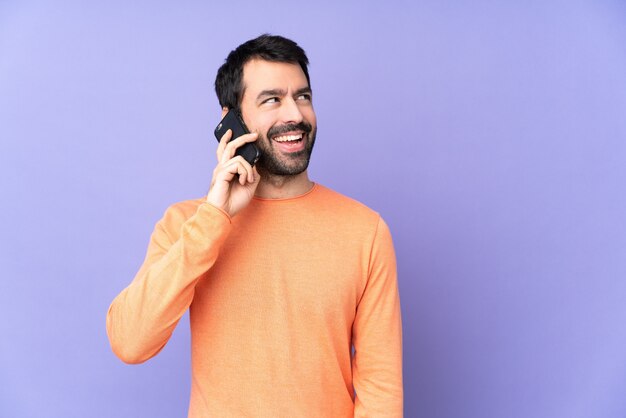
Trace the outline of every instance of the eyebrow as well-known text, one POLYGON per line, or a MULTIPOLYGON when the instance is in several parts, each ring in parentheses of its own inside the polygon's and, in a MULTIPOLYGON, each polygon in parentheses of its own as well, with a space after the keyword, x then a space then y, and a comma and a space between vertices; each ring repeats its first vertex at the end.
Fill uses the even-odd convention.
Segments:
MULTIPOLYGON (((268 90, 264 90, 259 93, 257 97, 257 101, 264 97, 271 96, 276 96, 281 97, 286 95, 286 91, 282 89, 270 89, 268 90)), ((295 96, 296 96, 307 93, 311 94, 311 88, 307 86, 299 89, 295 92, 295 96)))

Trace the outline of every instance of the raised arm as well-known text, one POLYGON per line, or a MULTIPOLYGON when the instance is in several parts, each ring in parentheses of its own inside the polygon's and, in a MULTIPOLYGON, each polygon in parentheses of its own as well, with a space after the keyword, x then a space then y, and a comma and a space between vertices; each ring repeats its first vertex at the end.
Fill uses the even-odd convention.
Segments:
POLYGON ((199 205, 195 213, 188 217, 178 204, 170 207, 162 219, 158 222, 152 235, 145 260, 131 284, 116 297, 110 307, 107 316, 107 331, 113 352, 126 363, 141 363, 156 355, 166 344, 178 322, 193 300, 195 286, 200 277, 211 268, 218 256, 220 247, 228 235, 231 218, 249 204, 260 181, 259 173, 244 158, 235 155, 237 148, 246 143, 254 142, 257 138, 257 133, 243 135, 231 141, 232 132, 228 130, 221 140, 216 152, 218 163, 214 170, 210 189, 205 202, 199 205))
POLYGON ((190 219, 185 219, 183 213, 174 206, 168 209, 163 218, 156 225, 150 241, 145 260, 131 284, 114 299, 107 314, 107 331, 112 349, 121 360, 128 363, 141 363, 156 355, 164 346, 169 339, 176 325, 193 300, 195 285, 200 277, 211 268, 218 256, 220 248, 230 229, 230 218, 226 213, 207 203, 202 203, 190 219))

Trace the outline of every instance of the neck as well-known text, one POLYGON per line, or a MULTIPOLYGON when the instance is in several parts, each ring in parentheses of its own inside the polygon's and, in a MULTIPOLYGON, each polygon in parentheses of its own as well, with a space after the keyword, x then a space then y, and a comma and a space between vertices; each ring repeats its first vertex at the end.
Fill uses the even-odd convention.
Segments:
POLYGON ((255 192, 256 197, 268 199, 281 199, 295 197, 303 194, 307 192, 313 187, 313 183, 309 180, 307 171, 306 171, 294 176, 279 176, 266 173, 261 173, 261 180, 255 192))

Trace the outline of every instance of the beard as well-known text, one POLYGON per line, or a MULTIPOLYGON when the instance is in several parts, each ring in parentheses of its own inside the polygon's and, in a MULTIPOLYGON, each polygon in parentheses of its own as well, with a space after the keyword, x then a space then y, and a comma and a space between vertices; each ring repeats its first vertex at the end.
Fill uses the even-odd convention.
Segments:
POLYGON ((260 174, 268 174, 278 176, 295 176, 305 171, 308 167, 316 136, 316 128, 307 122, 303 121, 297 124, 290 124, 279 126, 275 126, 269 129, 266 135, 259 133, 259 138, 255 141, 255 145, 260 149, 261 155, 256 164, 260 174), (298 130, 304 133, 301 141, 306 141, 304 149, 287 154, 280 152, 274 145, 273 138, 281 134, 298 130))

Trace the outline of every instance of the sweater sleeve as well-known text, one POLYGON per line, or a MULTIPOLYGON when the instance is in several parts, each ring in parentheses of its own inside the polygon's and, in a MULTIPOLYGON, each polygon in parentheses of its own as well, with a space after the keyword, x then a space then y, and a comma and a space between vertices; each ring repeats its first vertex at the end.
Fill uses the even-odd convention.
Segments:
POLYGON ((402 346, 402 331, 400 301, 397 282, 396 263, 392 240, 388 227, 380 218, 373 243, 369 263, 367 284, 358 305, 352 331, 353 344, 355 350, 352 364, 353 382, 356 394, 354 417, 403 417, 402 346))
POLYGON ((108 311, 106 322, 107 332, 112 349, 117 356, 126 363, 141 363, 156 355, 166 344, 179 320, 192 302, 195 286, 200 277, 215 263, 220 249, 230 230, 230 219, 228 215, 208 203, 202 203, 194 214, 185 220, 184 215, 174 206, 169 208, 163 217, 156 225, 149 244, 146 257, 141 267, 131 284, 114 299, 108 311))

